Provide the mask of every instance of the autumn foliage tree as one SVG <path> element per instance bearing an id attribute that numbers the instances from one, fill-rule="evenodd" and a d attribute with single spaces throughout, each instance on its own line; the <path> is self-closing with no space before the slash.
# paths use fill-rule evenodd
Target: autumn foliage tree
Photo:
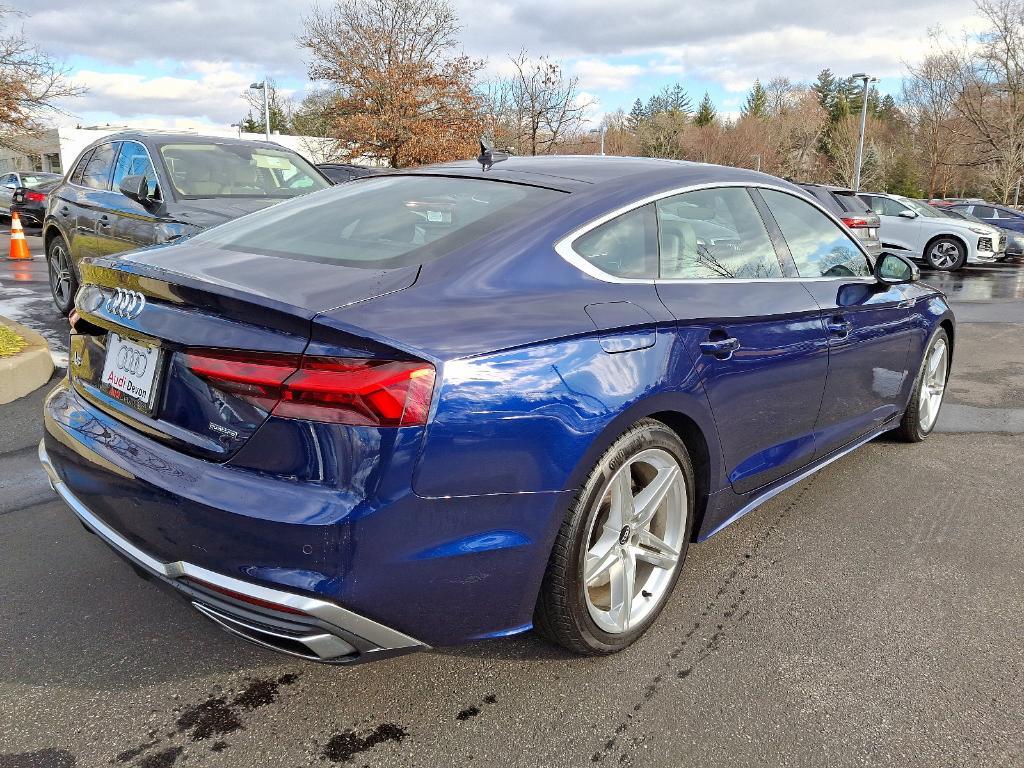
<path id="1" fill-rule="evenodd" d="M 17 146 L 20 139 L 44 128 L 43 119 L 47 113 L 57 111 L 56 103 L 61 99 L 80 94 L 83 90 L 68 81 L 64 67 L 27 39 L 21 30 L 9 31 L 6 26 L 14 13 L 0 5 L 0 145 Z"/>
<path id="2" fill-rule="evenodd" d="M 483 64 L 457 52 L 458 17 L 446 0 L 339 0 L 331 8 L 318 8 L 304 21 L 305 31 L 298 42 L 311 53 L 310 77 L 330 85 L 324 99 L 322 122 L 336 143 L 335 157 L 378 159 L 396 168 L 475 156 L 475 143 L 481 129 L 475 80 Z"/>

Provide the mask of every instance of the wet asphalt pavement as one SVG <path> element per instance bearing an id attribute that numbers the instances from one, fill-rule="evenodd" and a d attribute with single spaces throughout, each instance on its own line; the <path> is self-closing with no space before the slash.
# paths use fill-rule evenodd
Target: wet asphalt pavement
<path id="1" fill-rule="evenodd" d="M 146 582 L 79 525 L 47 488 L 34 459 L 44 389 L 0 409 L 0 768 L 235 766 L 684 766 L 1024 766 L 1024 339 L 1024 264 L 971 269 L 955 276 L 924 276 L 947 291 L 962 322 L 940 433 L 916 447 L 878 439 L 781 495 L 702 545 L 692 547 L 677 591 L 656 625 L 638 645 L 612 658 L 577 659 L 527 635 L 348 669 L 292 661 L 223 635 L 186 605 Z M 40 259 L 26 265 L 0 264 L 0 312 L 44 332 L 61 352 L 62 323 L 49 306 Z"/>

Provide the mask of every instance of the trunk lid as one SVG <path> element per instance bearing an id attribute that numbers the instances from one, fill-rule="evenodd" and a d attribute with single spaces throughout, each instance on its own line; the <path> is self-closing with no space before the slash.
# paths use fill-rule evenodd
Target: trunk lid
<path id="1" fill-rule="evenodd" d="M 71 338 L 70 377 L 76 389 L 93 404 L 135 428 L 188 453 L 217 461 L 229 459 L 268 418 L 270 409 L 195 374 L 187 364 L 187 351 L 199 349 L 234 350 L 274 355 L 286 362 L 299 359 L 309 344 L 312 318 L 319 312 L 364 301 L 412 286 L 419 268 L 365 269 L 199 247 L 188 242 L 147 249 L 113 259 L 90 259 L 82 264 L 82 287 L 76 299 L 77 317 Z M 345 349 L 354 357 L 375 357 L 381 355 L 381 345 L 352 334 Z M 128 382 L 145 380 L 150 387 L 136 392 Z"/>

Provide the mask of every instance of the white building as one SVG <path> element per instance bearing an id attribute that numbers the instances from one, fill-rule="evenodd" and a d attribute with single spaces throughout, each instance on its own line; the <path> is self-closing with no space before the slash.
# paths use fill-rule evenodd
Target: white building
<path id="1" fill-rule="evenodd" d="M 0 146 L 0 173 L 15 170 L 62 173 L 66 171 L 85 147 L 98 139 L 117 132 L 135 129 L 129 126 L 104 125 L 79 128 L 62 126 L 47 131 L 36 137 L 29 137 L 21 140 L 18 150 Z M 329 139 L 302 136 L 271 134 L 271 140 L 301 154 L 314 163 L 327 162 L 334 142 Z M 205 128 L 200 131 L 195 130 L 173 131 L 178 133 L 258 140 L 264 140 L 264 134 L 241 133 L 234 129 Z"/>

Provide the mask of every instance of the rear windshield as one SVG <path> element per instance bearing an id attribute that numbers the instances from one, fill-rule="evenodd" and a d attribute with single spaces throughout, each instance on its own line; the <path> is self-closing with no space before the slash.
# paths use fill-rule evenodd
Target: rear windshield
<path id="1" fill-rule="evenodd" d="M 836 200 L 839 204 L 846 212 L 855 213 L 871 213 L 871 208 L 857 195 L 851 191 L 849 192 L 835 192 L 834 195 Z"/>
<path id="2" fill-rule="evenodd" d="M 38 175 L 30 174 L 23 174 L 21 178 L 22 180 L 22 185 L 28 188 L 34 188 L 61 178 L 59 175 L 53 174 L 42 174 Z"/>
<path id="3" fill-rule="evenodd" d="M 328 187 L 328 181 L 298 154 L 285 150 L 278 150 L 247 144 L 183 143 L 161 145 L 160 150 L 178 197 L 189 199 L 245 197 L 285 199 Z"/>
<path id="4" fill-rule="evenodd" d="M 394 175 L 362 179 L 240 218 L 195 236 L 192 241 L 229 250 L 375 269 L 420 265 L 484 237 L 496 229 L 539 210 L 561 199 L 565 193 L 516 184 L 466 178 Z"/>

